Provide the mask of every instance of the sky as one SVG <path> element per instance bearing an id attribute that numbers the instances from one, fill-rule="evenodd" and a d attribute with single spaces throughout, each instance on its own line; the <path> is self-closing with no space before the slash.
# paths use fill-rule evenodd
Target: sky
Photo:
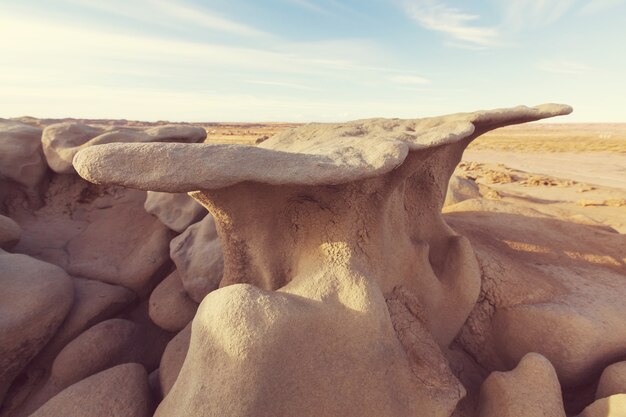
<path id="1" fill-rule="evenodd" d="M 415 118 L 464 111 L 555 102 L 573 105 L 574 113 L 558 122 L 626 122 L 626 0 L 317 0 L 0 0 L 0 117 L 34 116 L 204 122 L 219 121 L 339 121 L 371 117 Z"/>

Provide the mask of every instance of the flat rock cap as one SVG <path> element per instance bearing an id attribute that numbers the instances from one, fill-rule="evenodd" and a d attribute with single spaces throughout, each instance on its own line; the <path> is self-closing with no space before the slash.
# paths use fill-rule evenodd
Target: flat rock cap
<path id="1" fill-rule="evenodd" d="M 278 185 L 320 185 L 341 184 L 384 174 L 402 164 L 409 152 L 454 143 L 502 126 L 528 122 L 571 113 L 571 107 L 557 104 L 546 104 L 534 107 L 517 107 L 418 119 L 368 119 L 336 124 L 312 123 L 282 132 L 257 146 L 213 144 L 157 143 L 117 143 L 93 146 L 76 153 L 73 163 L 78 173 L 87 180 L 99 184 L 112 184 L 152 191 L 177 192 L 218 189 L 247 181 Z"/>

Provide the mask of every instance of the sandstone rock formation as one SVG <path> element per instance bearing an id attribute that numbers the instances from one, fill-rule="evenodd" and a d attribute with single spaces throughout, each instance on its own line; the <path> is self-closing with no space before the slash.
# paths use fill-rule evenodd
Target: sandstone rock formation
<path id="1" fill-rule="evenodd" d="M 482 386 L 478 413 L 480 417 L 542 417 L 546 416 L 557 417 L 565 417 L 565 413 L 559 384 L 555 370 L 548 360 L 539 354 L 530 353 L 525 355 L 514 370 L 507 372 L 494 372 L 486 379 Z"/>
<path id="2" fill-rule="evenodd" d="M 577 417 L 626 417 L 626 394 L 617 394 L 604 398 L 602 398 L 594 402 L 583 410 Z"/>
<path id="3" fill-rule="evenodd" d="M 447 208 L 445 219 L 457 231 L 470 239 L 480 261 L 482 273 L 482 288 L 478 303 L 458 337 L 462 345 L 486 369 L 505 370 L 512 369 L 528 352 L 537 352 L 548 358 L 556 370 L 563 387 L 568 389 L 590 383 L 606 366 L 626 356 L 626 324 L 622 318 L 626 315 L 626 306 L 622 301 L 626 296 L 625 276 L 626 268 L 621 260 L 626 256 L 626 236 L 599 228 L 567 222 L 535 211 L 500 202 L 468 200 Z"/>
<path id="4" fill-rule="evenodd" d="M 196 303 L 200 303 L 208 293 L 218 287 L 223 276 L 224 266 L 223 255 L 214 220 L 211 215 L 206 215 L 203 220 L 188 227 L 184 233 L 173 239 L 170 244 L 170 256 L 175 264 L 183 286 L 189 295 Z"/>
<path id="5" fill-rule="evenodd" d="M 19 240 L 21 236 L 22 231 L 19 225 L 14 221 L 10 218 L 6 216 L 0 215 L 0 249 L 10 250 Z"/>
<path id="6" fill-rule="evenodd" d="M 151 415 L 149 410 L 150 402 L 148 383 L 146 371 L 140 364 L 129 363 L 117 366 L 103 371 L 70 386 L 48 401 L 31 416 L 36 417 L 103 416 L 128 417 L 147 417 Z"/>
<path id="7" fill-rule="evenodd" d="M 46 344 L 51 339 L 72 306 L 74 290 L 71 278 L 59 267 L 19 254 L 10 254 L 0 250 L 0 403 L 14 379 L 27 364 Z"/>
<path id="8" fill-rule="evenodd" d="M 598 384 L 595 397 L 597 399 L 605 398 L 617 394 L 626 394 L 626 362 L 619 362 L 609 366 L 603 371 Z"/>
<path id="9" fill-rule="evenodd" d="M 149 308 L 149 315 L 153 322 L 163 329 L 172 332 L 177 332 L 183 329 L 193 318 L 198 307 L 197 303 L 191 299 L 183 287 L 178 271 L 174 271 L 159 284 L 150 295 Z"/>
<path id="10" fill-rule="evenodd" d="M 61 123 L 48 126 L 44 129 L 41 141 L 46 159 L 51 169 L 58 173 L 73 173 L 72 160 L 75 154 L 80 150 L 94 145 L 118 142 L 184 142 L 193 143 L 203 141 L 206 137 L 206 132 L 203 128 L 183 125 L 173 125 L 159 126 L 145 130 L 128 128 L 110 127 L 97 127 L 74 123 Z"/>
<path id="11" fill-rule="evenodd" d="M 89 181 L 171 193 L 189 192 L 213 214 L 224 255 L 224 275 L 219 289 L 205 297 L 193 322 L 189 351 L 176 382 L 157 410 L 157 415 L 338 415 L 450 415 L 465 391 L 450 372 L 439 350 L 448 346 L 464 323 L 479 296 L 481 271 L 468 241 L 451 230 L 440 215 L 449 179 L 465 147 L 482 133 L 506 125 L 535 120 L 571 112 L 568 106 L 544 105 L 414 120 L 372 119 L 338 125 L 312 124 L 276 135 L 257 147 L 229 145 L 189 144 L 133 144 L 119 143 L 88 147 L 77 153 L 73 162 L 79 174 Z M 202 388 L 208 379 L 215 389 Z"/>
<path id="12" fill-rule="evenodd" d="M 143 296 L 149 294 L 158 279 L 166 275 L 158 276 L 157 272 L 169 265 L 169 242 L 174 234 L 158 220 L 147 214 L 143 208 L 145 192 L 117 187 L 98 187 L 87 183 L 76 176 L 66 175 L 56 175 L 51 180 L 43 199 L 43 207 L 32 210 L 15 210 L 8 214 L 23 228 L 20 241 L 12 250 L 58 265 L 74 276 L 95 280 L 128 288 Z"/>
<path id="13" fill-rule="evenodd" d="M 179 233 L 185 231 L 190 225 L 199 221 L 209 212 L 196 201 L 185 193 L 164 193 L 148 191 L 146 200 L 144 206 L 145 210 L 159 219 L 167 227 Z"/>
<path id="14" fill-rule="evenodd" d="M 0 184 L 3 188 L 8 186 L 6 181 L 11 181 L 27 188 L 34 188 L 43 178 L 48 168 L 45 161 L 42 150 L 41 137 L 42 132 L 39 128 L 16 122 L 4 121 L 0 123 Z"/>
<path id="15" fill-rule="evenodd" d="M 191 322 L 186 327 L 177 334 L 168 344 L 161 359 L 159 370 L 159 381 L 162 394 L 166 396 L 169 392 L 177 379 L 186 357 L 189 347 L 191 335 Z"/>
<path id="16" fill-rule="evenodd" d="M 446 206 L 456 204 L 462 201 L 474 198 L 480 198 L 481 195 L 477 184 L 473 180 L 457 175 L 452 175 L 449 182 L 444 204 Z"/>

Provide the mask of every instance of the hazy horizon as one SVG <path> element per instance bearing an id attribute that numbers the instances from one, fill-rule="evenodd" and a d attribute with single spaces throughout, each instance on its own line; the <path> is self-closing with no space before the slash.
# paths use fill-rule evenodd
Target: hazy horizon
<path id="1" fill-rule="evenodd" d="M 94 0 L 11 0 L 0 3 L 0 35 L 3 39 L 0 72 L 0 117 L 74 118 L 188 122 L 281 122 L 338 121 L 374 117 L 412 118 L 485 109 L 556 102 L 573 105 L 574 113 L 556 123 L 626 123 L 626 53 L 618 51 L 620 39 L 626 39 L 626 0 L 484 0 L 471 3 L 448 0 L 374 0 L 366 2 L 329 0 L 270 0 L 259 2 L 242 0 L 182 1 L 148 0 L 98 2 Z"/>

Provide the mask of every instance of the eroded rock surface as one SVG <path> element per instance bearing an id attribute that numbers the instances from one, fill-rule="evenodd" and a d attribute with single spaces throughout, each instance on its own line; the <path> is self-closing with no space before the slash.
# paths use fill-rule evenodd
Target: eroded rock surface
<path id="1" fill-rule="evenodd" d="M 127 417 L 150 417 L 150 398 L 147 375 L 145 370 L 140 364 L 128 363 L 105 370 L 70 386 L 55 396 L 38 409 L 31 417 L 55 417 L 84 416 L 97 417 L 104 416 Z"/>
<path id="2" fill-rule="evenodd" d="M 19 225 L 14 221 L 10 218 L 6 216 L 0 215 L 0 249 L 8 250 L 15 246 L 21 237 L 22 231 Z"/>
<path id="3" fill-rule="evenodd" d="M 26 188 L 32 188 L 38 185 L 44 177 L 48 168 L 43 154 L 41 142 L 42 130 L 39 128 L 17 122 L 5 121 L 0 121 L 0 184 L 3 188 L 7 186 L 6 181 L 11 181 L 20 185 Z"/>
<path id="4" fill-rule="evenodd" d="M 189 192 L 212 213 L 224 255 L 224 272 L 219 289 L 206 295 L 193 321 L 189 350 L 177 380 L 159 407 L 156 415 L 359 415 L 450 415 L 464 391 L 437 350 L 447 347 L 463 325 L 479 296 L 481 271 L 468 240 L 458 235 L 447 225 L 441 215 L 449 179 L 465 147 L 480 134 L 499 127 L 569 113 L 568 106 L 546 105 L 533 108 L 522 107 L 415 120 L 379 119 L 357 121 L 339 125 L 312 124 L 279 134 L 257 146 L 190 144 L 111 144 L 83 149 L 75 155 L 74 164 L 80 175 L 95 183 L 120 185 L 159 192 Z M 202 381 L 211 380 L 215 390 L 202 389 Z M 429 386 L 433 375 L 442 379 Z"/>
<path id="5" fill-rule="evenodd" d="M 147 212 L 156 217 L 166 226 L 176 232 L 181 233 L 187 229 L 190 225 L 199 221 L 208 213 L 206 209 L 195 200 L 185 193 L 164 193 L 148 191 L 144 207 Z"/>
<path id="6" fill-rule="evenodd" d="M 603 371 L 598 384 L 595 397 L 597 399 L 603 398 L 618 394 L 626 394 L 626 362 L 619 362 L 609 366 Z"/>
<path id="7" fill-rule="evenodd" d="M 482 289 L 479 301 L 459 336 L 459 341 L 485 368 L 497 370 L 509 370 L 529 352 L 537 352 L 548 358 L 555 368 L 563 386 L 569 388 L 588 383 L 605 367 L 626 355 L 626 307 L 622 301 L 626 296 L 626 268 L 622 261 L 626 256 L 626 236 L 600 228 L 568 222 L 531 210 L 500 202 L 468 200 L 447 209 L 446 220 L 454 229 L 470 239 L 480 261 L 482 273 Z"/>
<path id="8" fill-rule="evenodd" d="M 507 372 L 494 372 L 486 379 L 481 388 L 479 408 L 479 417 L 543 417 L 547 416 L 556 417 L 565 417 L 565 412 L 561 395 L 561 391 L 555 370 L 548 360 L 539 354 L 531 353 L 525 355 L 514 370 Z"/>
<path id="9" fill-rule="evenodd" d="M 173 239 L 170 244 L 170 256 L 176 265 L 179 277 L 185 290 L 196 303 L 200 303 L 207 294 L 218 287 L 223 276 L 224 264 L 222 250 L 215 223 L 211 215 L 206 215 L 201 221 L 190 226 L 180 235 Z"/>
<path id="10" fill-rule="evenodd" d="M 63 321 L 72 306 L 74 295 L 72 279 L 61 268 L 21 254 L 10 254 L 0 250 L 0 404 L 8 388 L 20 371 L 33 359 L 52 337 Z"/>
<path id="11" fill-rule="evenodd" d="M 178 271 L 174 271 L 159 284 L 151 294 L 149 302 L 149 313 L 150 317 L 154 323 L 163 329 L 172 332 L 177 332 L 183 329 L 193 318 L 199 305 L 189 297 L 182 284 Z"/>

